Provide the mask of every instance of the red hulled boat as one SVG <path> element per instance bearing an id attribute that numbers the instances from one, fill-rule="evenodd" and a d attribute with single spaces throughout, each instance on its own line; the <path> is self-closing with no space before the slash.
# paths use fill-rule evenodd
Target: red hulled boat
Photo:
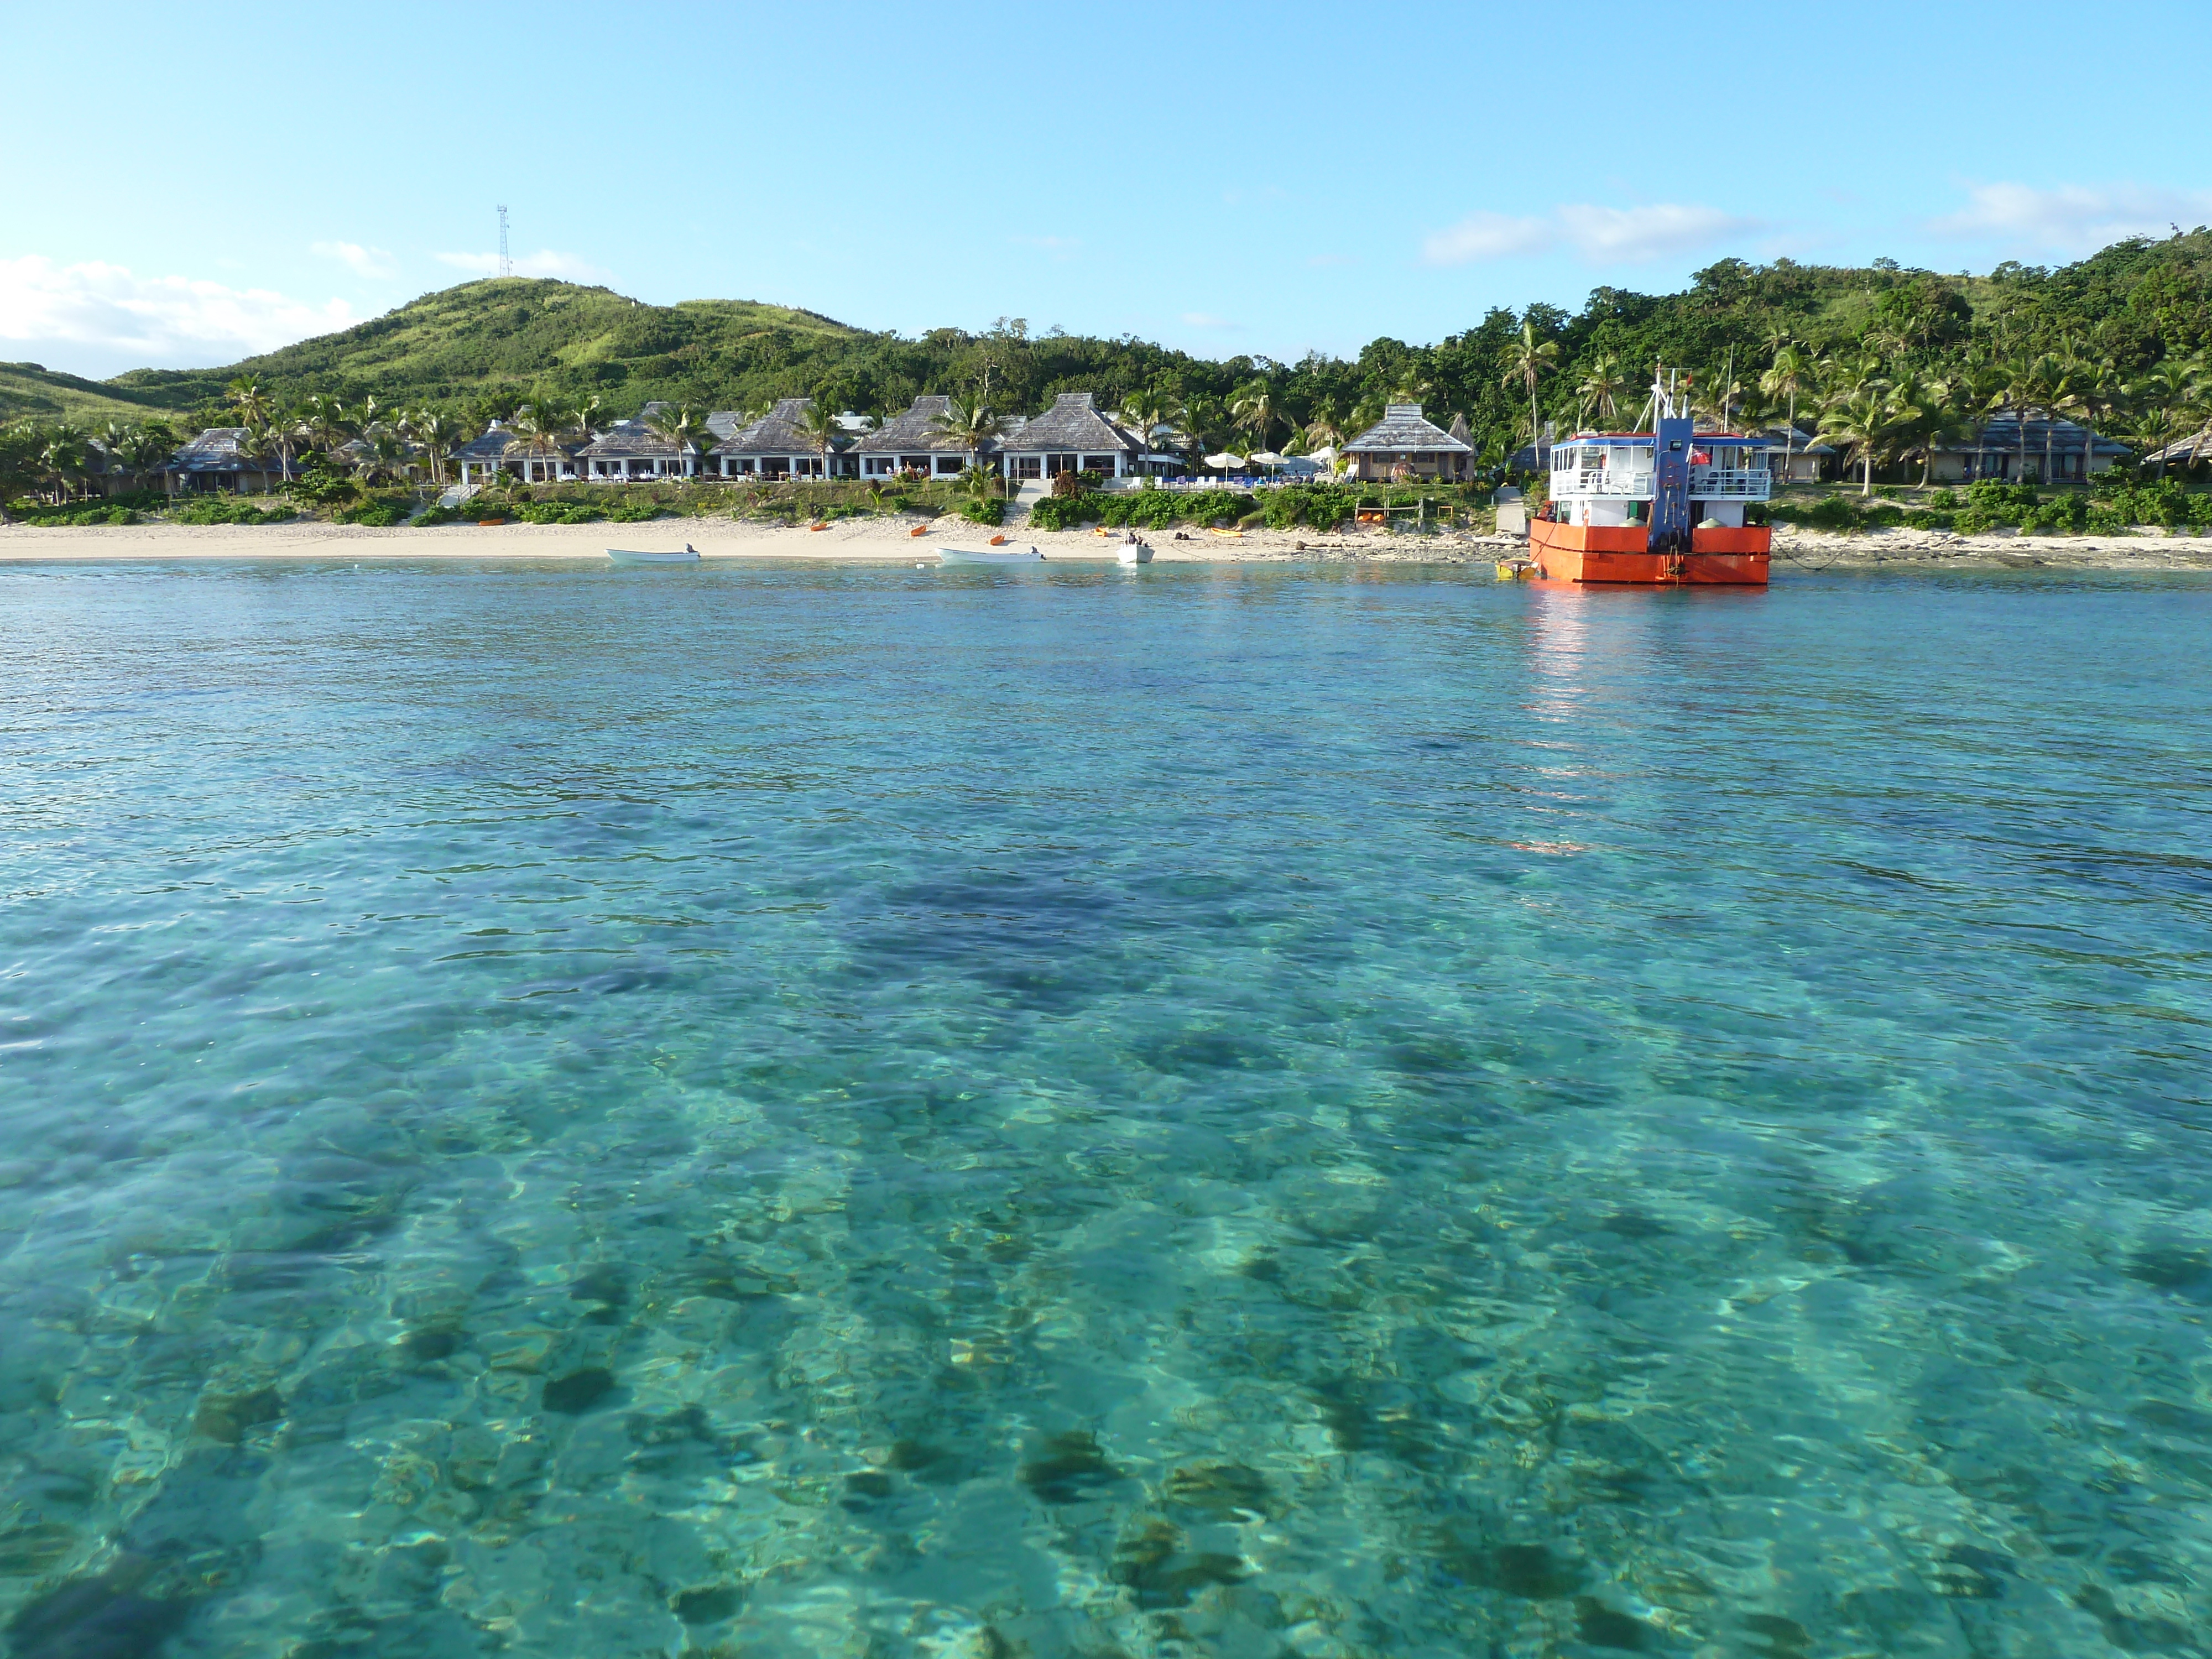
<path id="1" fill-rule="evenodd" d="M 1529 526 L 1530 556 L 1543 578 L 1559 580 L 1661 585 L 1764 585 L 1768 581 L 1771 529 L 1746 523 L 1746 507 L 1769 500 L 1771 483 L 1763 439 L 1732 433 L 1698 433 L 1688 413 L 1677 414 L 1676 388 L 1656 378 L 1650 404 L 1653 430 L 1632 433 L 1582 433 L 1553 444 L 1549 501 Z"/>

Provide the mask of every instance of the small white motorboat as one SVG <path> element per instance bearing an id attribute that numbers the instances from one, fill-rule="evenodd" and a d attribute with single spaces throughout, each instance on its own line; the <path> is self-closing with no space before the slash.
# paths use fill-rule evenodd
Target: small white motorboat
<path id="1" fill-rule="evenodd" d="M 681 551 L 657 551 L 605 549 L 607 555 L 617 566 L 635 566 L 699 562 L 702 556 L 688 542 Z"/>
<path id="2" fill-rule="evenodd" d="M 1126 542 L 1118 548 L 1116 553 L 1117 563 L 1127 566 L 1139 565 L 1152 562 L 1155 554 L 1150 544 L 1141 541 Z"/>
<path id="3" fill-rule="evenodd" d="M 960 549 L 948 546 L 937 550 L 940 565 L 996 566 L 1040 562 L 1043 561 L 1042 554 L 1033 545 L 1025 550 L 981 550 Z"/>

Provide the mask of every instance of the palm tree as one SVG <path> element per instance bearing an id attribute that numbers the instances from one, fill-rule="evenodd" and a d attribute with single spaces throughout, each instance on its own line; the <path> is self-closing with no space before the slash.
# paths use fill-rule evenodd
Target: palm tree
<path id="1" fill-rule="evenodd" d="M 362 445 L 354 465 L 356 480 L 364 484 L 373 484 L 380 478 L 395 480 L 403 478 L 408 468 L 410 453 L 407 443 L 389 423 L 377 423 L 359 435 Z"/>
<path id="2" fill-rule="evenodd" d="M 1122 418 L 1150 448 L 1155 442 L 1155 434 L 1166 428 L 1171 432 L 1183 418 L 1183 404 L 1170 392 L 1156 388 L 1130 395 L 1121 407 Z"/>
<path id="3" fill-rule="evenodd" d="M 813 444 L 821 459 L 823 475 L 827 477 L 836 444 L 843 431 L 837 414 L 825 400 L 817 399 L 811 402 L 796 423 L 799 431 Z"/>
<path id="4" fill-rule="evenodd" d="M 1879 453 L 1890 441 L 1892 409 L 1884 385 L 1870 377 L 1865 383 L 1843 391 L 1823 409 L 1817 435 L 1855 452 L 1863 470 L 1863 496 L 1871 495 L 1871 474 Z"/>
<path id="5" fill-rule="evenodd" d="M 1508 366 L 1499 383 L 1508 390 L 1517 384 L 1524 389 L 1528 400 L 1531 447 L 1540 445 L 1541 432 L 1537 407 L 1537 389 L 1540 379 L 1556 371 L 1560 347 L 1556 340 L 1539 340 L 1532 319 L 1523 319 L 1518 337 L 1508 346 Z"/>
<path id="6" fill-rule="evenodd" d="M 2179 428 L 2181 411 L 2185 398 L 2171 359 L 2153 367 L 2123 388 L 2121 407 L 2132 414 L 2128 434 L 2148 453 L 2156 455 L 2156 477 L 2162 481 L 2166 462 L 2164 452 Z"/>
<path id="7" fill-rule="evenodd" d="M 1759 377 L 1759 386 L 1767 397 L 1787 399 L 1784 480 L 1790 476 L 1795 434 L 1795 404 L 1798 394 L 1812 386 L 1812 367 L 1802 352 L 1789 342 L 1786 334 L 1773 353 L 1770 368 Z"/>
<path id="8" fill-rule="evenodd" d="M 1005 422 L 978 401 L 964 404 L 954 399 L 949 402 L 946 410 L 932 420 L 930 430 L 954 441 L 969 456 L 971 470 L 982 470 L 982 450 L 1001 430 Z"/>
<path id="9" fill-rule="evenodd" d="M 1332 399 L 1317 405 L 1307 423 L 1299 432 L 1297 440 L 1309 453 L 1323 448 L 1341 449 L 1351 435 L 1346 430 L 1335 404 Z"/>
<path id="10" fill-rule="evenodd" d="M 446 481 L 446 463 L 459 438 L 459 424 L 453 418 L 426 407 L 402 417 L 399 428 L 419 447 L 430 469 L 434 483 L 442 489 Z"/>
<path id="11" fill-rule="evenodd" d="M 1912 376 L 1893 394 L 1893 412 L 1900 427 L 1909 432 L 1914 443 L 1921 449 L 1923 465 L 1921 485 L 1924 489 L 1931 483 L 1933 457 L 1938 447 L 1963 430 L 1962 412 L 1952 386 L 1944 380 Z"/>
<path id="12" fill-rule="evenodd" d="M 327 394 L 317 393 L 306 397 L 299 409 L 299 429 L 312 447 L 328 454 L 349 436 L 349 423 L 343 406 L 337 398 Z"/>
<path id="13" fill-rule="evenodd" d="M 2045 418 L 2045 456 L 2039 483 L 2046 488 L 2051 481 L 2057 410 L 2071 398 L 2073 390 L 2065 361 L 2053 352 L 2043 352 L 2021 366 L 2014 394 L 2022 410 L 2021 441 L 2024 462 L 2026 441 L 2026 410 L 2031 408 L 2041 410 Z"/>
<path id="14" fill-rule="evenodd" d="M 80 429 L 64 422 L 47 430 L 38 459 L 40 477 L 53 484 L 56 501 L 61 501 L 88 474 L 87 435 Z"/>
<path id="15" fill-rule="evenodd" d="M 2096 429 L 2102 416 L 2113 411 L 2124 394 L 2118 367 L 2108 353 L 2070 359 L 2067 367 L 2064 405 L 2080 414 L 2084 428 L 2081 481 L 2087 484 L 2092 473 Z"/>
<path id="16" fill-rule="evenodd" d="M 581 413 L 574 404 L 550 391 L 540 387 L 516 413 L 516 431 L 526 440 L 526 455 L 532 460 L 545 457 L 557 478 L 564 441 L 580 428 Z"/>
<path id="17" fill-rule="evenodd" d="M 1611 418 L 1617 416 L 1618 397 L 1627 383 L 1617 354 L 1601 353 L 1589 366 L 1576 392 L 1587 409 Z"/>
<path id="18" fill-rule="evenodd" d="M 122 428 L 118 432 L 112 422 L 106 446 L 112 459 L 144 488 L 145 477 L 159 469 L 174 447 L 172 434 L 153 424 Z"/>
<path id="19" fill-rule="evenodd" d="M 1267 380 L 1255 378 L 1235 393 L 1230 404 L 1230 412 L 1237 428 L 1251 432 L 1258 439 L 1258 449 L 1267 449 L 1267 434 L 1279 417 L 1275 395 Z"/>
<path id="20" fill-rule="evenodd" d="M 240 426 L 250 428 L 268 424 L 275 410 L 274 400 L 259 381 L 251 375 L 240 375 L 226 383 L 225 400 L 235 414 Z"/>
<path id="21" fill-rule="evenodd" d="M 671 406 L 661 409 L 646 416 L 645 423 L 657 434 L 677 447 L 680 461 L 681 453 L 687 445 L 697 449 L 708 432 L 704 417 L 688 408 Z"/>

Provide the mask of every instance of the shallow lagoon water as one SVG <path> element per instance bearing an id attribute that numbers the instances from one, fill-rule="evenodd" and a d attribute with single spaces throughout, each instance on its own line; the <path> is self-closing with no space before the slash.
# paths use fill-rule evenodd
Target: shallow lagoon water
<path id="1" fill-rule="evenodd" d="M 2135 578 L 1794 579 L 1765 593 L 1562 593 L 1444 572 L 1329 568 L 606 570 L 329 564 L 13 568 L 0 720 L 0 1625 L 15 1655 L 841 1656 L 2047 1655 L 2204 1651 L 2212 1622 L 2211 1124 L 2212 587 Z"/>

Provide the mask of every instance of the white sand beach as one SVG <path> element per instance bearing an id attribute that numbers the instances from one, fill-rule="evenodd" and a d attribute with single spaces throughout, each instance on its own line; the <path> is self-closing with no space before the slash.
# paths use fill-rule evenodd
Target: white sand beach
<path id="1" fill-rule="evenodd" d="M 931 521 L 920 537 L 906 533 L 917 520 L 845 520 L 817 532 L 744 520 L 710 518 L 563 526 L 519 524 L 380 529 L 305 520 L 275 526 L 0 526 L 0 563 L 67 560 L 398 559 L 495 558 L 602 560 L 608 546 L 670 550 L 690 543 L 708 560 L 789 559 L 929 564 L 939 546 L 984 547 L 993 532 L 952 517 Z M 1837 535 L 1785 527 L 1775 538 L 1776 573 L 1817 569 L 1998 568 L 2212 570 L 2212 538 L 2146 532 L 2127 537 L 1982 535 L 1971 537 L 1905 530 Z M 1160 563 L 1297 561 L 1466 564 L 1491 562 L 1526 545 L 1516 538 L 1453 532 L 1417 536 L 1373 529 L 1351 532 L 1250 531 L 1233 537 L 1198 530 L 1155 532 L 1148 536 Z M 1037 547 L 1049 560 L 1112 562 L 1121 532 L 1036 532 L 1009 529 L 1009 545 Z"/>

